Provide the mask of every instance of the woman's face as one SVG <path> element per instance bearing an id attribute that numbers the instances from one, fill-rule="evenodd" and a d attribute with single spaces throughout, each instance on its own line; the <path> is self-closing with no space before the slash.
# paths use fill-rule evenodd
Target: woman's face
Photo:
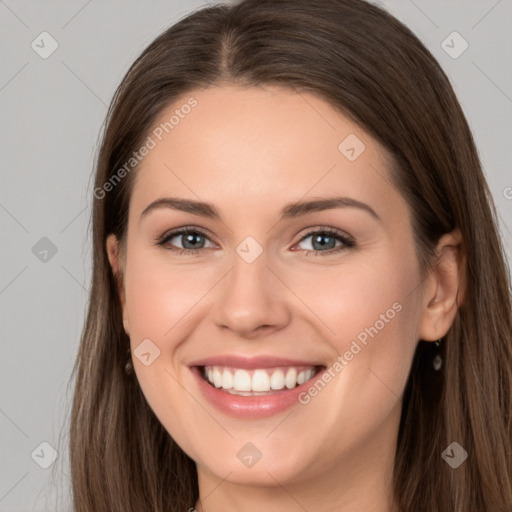
<path id="1" fill-rule="evenodd" d="M 215 477 L 233 483 L 276 485 L 322 478 L 327 486 L 330 478 L 347 482 L 366 474 L 370 465 L 390 468 L 398 427 L 402 395 L 419 333 L 422 300 L 418 262 L 415 253 L 408 206 L 390 182 L 383 148 L 356 124 L 313 95 L 275 88 L 241 88 L 222 86 L 191 93 L 163 113 L 146 141 L 148 150 L 137 172 L 130 203 L 125 262 L 123 266 L 123 319 L 130 338 L 136 376 L 148 402 L 163 426 L 196 464 L 201 478 Z M 186 227 L 189 234 L 172 233 Z"/>

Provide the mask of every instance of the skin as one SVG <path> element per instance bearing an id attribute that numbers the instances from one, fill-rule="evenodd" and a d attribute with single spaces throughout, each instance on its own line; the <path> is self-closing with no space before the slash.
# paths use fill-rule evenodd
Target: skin
<path id="1" fill-rule="evenodd" d="M 358 126 L 316 96 L 274 87 L 244 89 L 225 85 L 189 93 L 162 114 L 156 125 L 165 120 L 192 95 L 199 104 L 141 161 L 130 201 L 126 248 L 110 235 L 105 246 L 114 272 L 120 271 L 124 329 L 130 335 L 132 354 L 142 340 L 149 338 L 162 352 L 149 367 L 133 357 L 136 375 L 147 401 L 167 431 L 197 464 L 200 494 L 196 511 L 298 511 L 389 512 L 398 510 L 392 498 L 391 478 L 403 393 L 417 340 L 435 341 L 447 333 L 463 297 L 459 284 L 463 259 L 459 231 L 444 235 L 438 243 L 438 267 L 422 282 L 412 235 L 409 206 L 389 181 L 385 149 Z M 330 368 L 364 329 L 372 326 L 396 301 L 403 307 L 315 398 L 269 418 L 246 420 L 222 414 L 203 397 L 187 365 L 196 359 L 220 354 L 271 355 L 317 361 Z M 291 202 L 337 196 L 351 197 L 372 206 L 380 220 L 360 209 L 348 207 L 315 212 L 297 218 L 278 220 L 281 207 Z M 194 226 L 208 232 L 195 246 L 208 248 L 199 255 L 181 255 L 155 243 L 160 236 L 183 226 Z M 167 208 L 156 209 L 140 220 L 142 210 L 155 199 L 170 196 L 210 202 L 221 212 L 221 221 Z M 313 237 L 301 238 L 324 227 L 337 229 L 353 238 L 357 246 L 326 255 L 313 255 L 333 248 L 313 248 Z M 349 161 L 337 148 L 349 134 L 355 134 L 367 147 L 355 161 Z M 235 250 L 248 235 L 256 239 L 263 252 L 253 263 L 247 263 Z M 250 469 L 240 462 L 236 453 L 251 441 L 263 455 Z M 182 235 L 171 240 L 180 249 L 187 243 Z"/>

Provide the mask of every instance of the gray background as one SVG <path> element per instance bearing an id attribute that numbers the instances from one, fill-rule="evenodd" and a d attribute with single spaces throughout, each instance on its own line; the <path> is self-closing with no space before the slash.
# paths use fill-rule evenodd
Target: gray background
<path id="1" fill-rule="evenodd" d="M 205 4 L 199 1 L 42 1 L 0 0 L 1 71 L 0 79 L 2 182 L 0 190 L 1 255 L 0 268 L 0 302 L 2 314 L 0 412 L 1 452 L 0 485 L 0 511 L 68 510 L 69 474 L 67 451 L 69 411 L 73 384 L 68 385 L 84 317 L 90 274 L 90 238 L 87 233 L 92 193 L 92 168 L 100 130 L 112 93 L 133 60 L 156 35 L 189 12 Z M 467 0 L 463 1 L 391 0 L 378 2 L 411 28 L 430 49 L 450 77 L 473 132 L 500 217 L 501 229 L 510 261 L 511 257 L 512 195 L 511 149 L 512 91 L 511 51 L 512 0 Z M 44 60 L 31 46 L 33 41 L 48 50 L 51 41 L 38 36 L 46 30 L 58 43 L 57 51 Z M 470 44 L 466 51 L 454 59 L 445 50 L 459 52 L 463 41 L 445 39 L 455 30 Z M 47 443 L 59 453 L 56 462 L 52 465 L 51 450 Z M 61 497 L 58 508 L 53 504 L 57 495 Z M 48 480 L 53 473 L 58 485 Z"/>

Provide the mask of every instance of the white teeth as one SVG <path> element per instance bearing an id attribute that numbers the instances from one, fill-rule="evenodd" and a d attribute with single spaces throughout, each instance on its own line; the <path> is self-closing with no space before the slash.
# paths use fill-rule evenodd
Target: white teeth
<path id="1" fill-rule="evenodd" d="M 270 378 L 270 385 L 271 389 L 275 390 L 279 390 L 285 387 L 285 379 L 284 372 L 281 370 L 277 370 L 272 373 L 272 374 Z"/>
<path id="2" fill-rule="evenodd" d="M 213 383 L 215 386 L 216 387 L 221 387 L 222 383 L 222 375 L 219 370 L 219 369 L 215 367 L 213 371 Z"/>
<path id="3" fill-rule="evenodd" d="M 295 387 L 297 380 L 297 372 L 294 368 L 290 368 L 287 373 L 286 376 L 285 381 L 286 387 L 290 389 L 294 387 Z"/>
<path id="4" fill-rule="evenodd" d="M 222 374 L 222 388 L 225 389 L 229 389 L 233 388 L 233 374 L 228 370 L 224 369 L 223 373 Z"/>
<path id="5" fill-rule="evenodd" d="M 235 371 L 233 385 L 233 389 L 239 391 L 251 391 L 252 380 L 250 374 L 244 370 L 240 369 Z M 229 370 L 224 370 L 227 371 Z"/>
<path id="6" fill-rule="evenodd" d="M 252 391 L 269 391 L 270 387 L 270 378 L 266 371 L 262 370 L 256 370 L 252 377 Z"/>
<path id="7" fill-rule="evenodd" d="M 284 388 L 291 389 L 308 381 L 315 375 L 315 367 L 289 367 L 271 368 L 250 370 L 229 368 L 214 366 L 214 367 L 204 367 L 204 377 L 213 385 L 217 388 L 221 388 L 226 391 L 234 394 L 249 395 L 253 393 L 267 393 L 280 390 Z"/>

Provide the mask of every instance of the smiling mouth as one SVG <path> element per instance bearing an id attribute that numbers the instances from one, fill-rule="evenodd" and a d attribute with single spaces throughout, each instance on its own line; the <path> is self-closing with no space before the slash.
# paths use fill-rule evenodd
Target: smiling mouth
<path id="1" fill-rule="evenodd" d="M 205 381 L 213 387 L 230 394 L 242 396 L 255 396 L 270 395 L 293 389 L 309 381 L 326 367 L 320 366 L 286 366 L 270 368 L 252 369 L 246 369 L 223 366 L 199 366 L 200 374 Z"/>

